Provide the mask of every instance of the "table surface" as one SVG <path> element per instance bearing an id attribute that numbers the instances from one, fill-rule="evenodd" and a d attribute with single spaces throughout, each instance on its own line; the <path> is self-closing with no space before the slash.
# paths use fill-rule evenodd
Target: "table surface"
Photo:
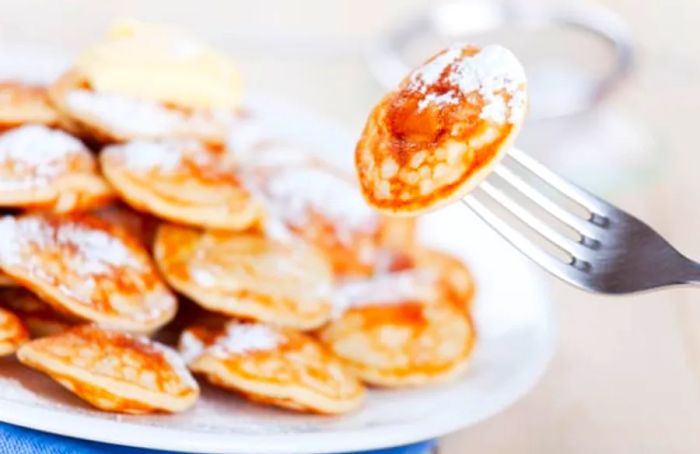
<path id="1" fill-rule="evenodd" d="M 558 350 L 544 378 L 529 395 L 498 416 L 445 438 L 442 453 L 487 452 L 511 453 L 670 452 L 700 452 L 700 291 L 685 288 L 612 299 L 583 293 L 547 278 L 551 282 L 559 326 Z M 58 44 L 72 52 L 99 35 L 111 18 L 128 16 L 182 24 L 238 57 L 251 91 L 262 92 L 314 108 L 358 131 L 369 107 L 382 93 L 368 73 L 361 52 L 384 28 L 430 3 L 426 0 L 347 1 L 257 2 L 200 0 L 182 2 L 125 0 L 118 2 L 94 2 L 87 0 L 64 2 L 26 0 L 21 2 L 0 0 L 0 40 Z M 634 120 L 638 127 L 651 129 L 662 144 L 658 148 L 665 171 L 635 188 L 606 194 L 617 203 L 646 220 L 691 257 L 700 258 L 700 184 L 698 174 L 700 155 L 694 142 L 700 110 L 700 79 L 697 65 L 700 61 L 700 1 L 684 0 L 670 2 L 640 2 L 636 0 L 609 0 L 601 2 L 626 17 L 639 43 L 641 57 L 637 73 L 609 103 L 607 108 Z M 581 175 L 582 183 L 593 182 L 594 175 Z"/>

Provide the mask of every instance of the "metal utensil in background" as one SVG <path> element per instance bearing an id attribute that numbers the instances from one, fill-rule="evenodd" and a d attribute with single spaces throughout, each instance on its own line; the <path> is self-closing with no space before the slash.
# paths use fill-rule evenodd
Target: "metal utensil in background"
<path id="1" fill-rule="evenodd" d="M 631 71 L 635 55 L 633 40 L 625 22 L 607 9 L 587 4 L 563 4 L 551 5 L 538 2 L 515 0 L 459 0 L 440 4 L 389 31 L 368 53 L 369 66 L 376 79 L 387 89 L 391 88 L 416 65 L 438 49 L 454 42 L 465 41 L 480 43 L 496 41 L 513 49 L 523 62 L 529 75 L 529 89 L 531 94 L 530 119 L 544 119 L 566 116 L 587 111 L 603 101 Z M 583 54 L 592 52 L 591 37 L 604 49 L 598 49 L 593 61 L 597 63 L 606 58 L 613 60 L 607 68 L 595 68 L 592 74 L 580 65 Z M 554 55 L 561 52 L 568 62 Z M 583 45 L 587 49 L 576 49 Z"/>

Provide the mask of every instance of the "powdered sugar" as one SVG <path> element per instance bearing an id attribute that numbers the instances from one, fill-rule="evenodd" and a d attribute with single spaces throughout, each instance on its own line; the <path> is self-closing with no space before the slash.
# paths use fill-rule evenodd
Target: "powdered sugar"
<path id="1" fill-rule="evenodd" d="M 135 140 L 122 145 L 114 145 L 106 147 L 103 152 L 112 157 L 121 159 L 124 165 L 130 170 L 140 172 L 148 172 L 156 169 L 163 172 L 171 172 L 179 167 L 183 158 L 183 145 L 174 143 L 162 142 L 152 142 L 139 140 Z"/>
<path id="2" fill-rule="evenodd" d="M 13 159 L 24 165 L 38 166 L 54 160 L 63 158 L 68 154 L 84 152 L 89 150 L 76 138 L 60 130 L 53 130 L 41 125 L 25 125 L 9 131 L 0 136 L 0 159 Z"/>
<path id="3" fill-rule="evenodd" d="M 95 277 L 112 273 L 118 268 L 128 268 L 135 271 L 143 272 L 146 264 L 139 260 L 120 239 L 111 235 L 107 232 L 68 220 L 52 222 L 40 216 L 28 216 L 21 218 L 6 216 L 0 220 L 0 236 L 3 240 L 0 244 L 0 265 L 24 270 L 23 272 L 41 281 L 55 283 L 62 292 L 80 300 L 89 300 L 96 286 Z M 60 282 L 56 282 L 57 275 L 65 272 L 70 273 Z M 60 255 L 60 268 L 56 270 L 55 255 Z"/>
<path id="4" fill-rule="evenodd" d="M 377 275 L 369 279 L 347 281 L 338 285 L 335 290 L 332 297 L 333 303 L 333 316 L 337 318 L 351 308 L 378 305 L 386 305 L 401 304 L 409 301 L 425 299 L 428 294 L 424 277 L 413 271 L 407 271 Z"/>
<path id="5" fill-rule="evenodd" d="M 269 138 L 268 134 L 259 122 L 251 118 L 241 118 L 231 123 L 226 139 L 226 147 L 242 159 L 250 158 L 254 158 L 259 146 Z"/>
<path id="6" fill-rule="evenodd" d="M 376 229 L 378 218 L 374 211 L 366 204 L 356 187 L 349 181 L 325 168 L 309 166 L 292 166 L 270 176 L 260 191 L 271 209 L 273 216 L 279 216 L 286 224 L 296 227 L 303 228 L 309 225 L 312 213 L 316 213 L 331 222 L 339 239 L 344 242 L 351 243 L 354 232 L 372 232 Z"/>
<path id="7" fill-rule="evenodd" d="M 447 50 L 439 55 L 431 61 L 414 71 L 411 76 L 413 84 L 425 86 L 431 86 L 437 83 L 448 68 L 451 65 L 461 56 L 462 51 L 458 46 Z"/>
<path id="8" fill-rule="evenodd" d="M 503 91 L 511 96 L 511 102 L 516 101 L 514 95 L 521 90 L 526 81 L 523 67 L 511 52 L 500 46 L 491 45 L 484 48 L 474 56 L 461 59 L 455 66 L 454 70 L 450 75 L 450 81 L 459 87 L 464 94 L 477 90 L 482 96 L 484 103 L 484 108 L 481 114 L 483 118 L 499 123 L 512 122 L 517 122 L 521 120 L 521 111 L 524 107 L 524 99 L 519 100 L 522 105 L 514 105 L 506 119 L 507 110 L 503 97 Z"/>
<path id="9" fill-rule="evenodd" d="M 186 119 L 177 113 L 163 108 L 159 103 L 106 93 L 97 93 L 86 90 L 74 90 L 67 94 L 66 101 L 67 107 L 79 115 L 93 118 L 118 134 L 127 137 L 160 137 L 177 135 L 178 132 L 186 128 Z"/>
<path id="10" fill-rule="evenodd" d="M 181 358 L 188 364 L 195 360 L 205 350 L 206 346 L 200 339 L 189 330 L 184 330 L 180 336 L 178 347 Z"/>
<path id="11" fill-rule="evenodd" d="M 457 104 L 460 100 L 451 92 L 448 92 L 437 95 L 433 93 L 428 94 L 420 100 L 417 106 L 419 111 L 425 109 L 429 105 L 433 104 L 444 105 Z"/>
<path id="12" fill-rule="evenodd" d="M 511 52 L 501 46 L 491 45 L 482 49 L 473 56 L 462 56 L 462 47 L 452 47 L 412 73 L 409 87 L 426 96 L 419 101 L 418 108 L 423 109 L 429 105 L 444 105 L 456 103 L 459 97 L 475 92 L 480 94 L 484 105 L 479 117 L 497 123 L 519 123 L 524 116 L 526 100 L 524 90 L 526 79 L 523 67 Z M 450 89 L 443 93 L 428 93 L 429 88 L 441 80 L 446 81 Z"/>
<path id="13" fill-rule="evenodd" d="M 54 241 L 60 246 L 67 247 L 73 250 L 75 254 L 65 254 L 72 269 L 78 269 L 81 274 L 95 275 L 106 274 L 117 268 L 126 267 L 138 270 L 143 268 L 142 263 L 135 258 L 133 252 L 119 239 L 101 230 L 89 229 L 82 225 L 69 222 L 60 223 L 54 230 Z"/>
<path id="14" fill-rule="evenodd" d="M 0 136 L 0 190 L 19 190 L 40 187 L 51 182 L 55 178 L 67 171 L 67 166 L 70 159 L 76 155 L 91 159 L 89 152 L 82 142 L 66 133 L 39 125 L 25 125 L 9 131 Z"/>
<path id="15" fill-rule="evenodd" d="M 226 327 L 226 332 L 225 336 L 217 340 L 215 344 L 209 348 L 209 352 L 216 356 L 226 357 L 232 354 L 242 354 L 257 351 L 265 351 L 272 350 L 279 346 L 284 340 L 284 336 L 273 328 L 262 324 L 254 323 L 247 323 L 229 322 Z"/>
<path id="16" fill-rule="evenodd" d="M 277 141 L 271 141 L 264 143 L 260 143 L 243 154 L 239 154 L 236 149 L 233 150 L 236 156 L 240 158 L 241 164 L 248 166 L 265 167 L 272 167 L 292 165 L 302 165 L 309 164 L 313 160 L 309 153 L 294 145 Z"/>
<path id="17" fill-rule="evenodd" d="M 201 109 L 187 112 L 168 108 L 158 102 L 109 93 L 100 93 L 87 90 L 73 90 L 66 95 L 66 106 L 76 115 L 85 117 L 87 122 L 94 122 L 111 133 L 120 136 L 124 139 L 161 139 L 177 137 L 194 137 L 225 140 L 226 133 L 235 121 L 235 114 L 226 109 Z"/>

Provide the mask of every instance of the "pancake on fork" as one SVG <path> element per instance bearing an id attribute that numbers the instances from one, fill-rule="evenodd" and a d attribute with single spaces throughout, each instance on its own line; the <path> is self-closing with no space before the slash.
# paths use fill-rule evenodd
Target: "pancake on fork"
<path id="1" fill-rule="evenodd" d="M 57 111 L 50 105 L 46 87 L 29 85 L 18 82 L 7 81 L 5 82 L 0 82 L 0 130 L 18 126 L 25 124 L 40 124 L 50 126 L 55 126 L 58 122 Z"/>
<path id="2" fill-rule="evenodd" d="M 271 239 L 258 232 L 234 232 L 206 231 L 163 223 L 157 233 L 154 248 L 154 256 L 164 276 L 171 286 L 208 310 L 247 319 L 253 319 L 304 330 L 316 328 L 324 323 L 330 315 L 331 307 L 329 295 L 332 279 L 331 271 L 325 258 L 314 249 L 299 241 L 285 242 Z"/>
<path id="3" fill-rule="evenodd" d="M 319 332 L 320 339 L 333 353 L 343 360 L 368 384 L 389 387 L 415 386 L 445 381 L 453 377 L 465 368 L 475 342 L 475 333 L 471 318 L 463 306 L 455 304 L 440 285 L 415 270 L 375 276 L 369 279 L 350 281 L 340 284 L 335 293 L 335 318 Z"/>
<path id="4" fill-rule="evenodd" d="M 99 409 L 113 412 L 137 414 L 159 412 L 181 412 L 194 405 L 199 395 L 199 387 L 176 352 L 165 346 L 151 341 L 147 338 L 85 325 L 56 335 L 32 341 L 24 345 L 17 353 L 19 360 L 24 364 L 45 373 L 82 399 Z"/>
<path id="5" fill-rule="evenodd" d="M 0 207 L 45 209 L 60 213 L 87 209 L 104 204 L 113 198 L 113 193 L 110 187 L 98 172 L 95 158 L 82 142 L 67 133 L 40 125 L 25 125 L 0 133 Z"/>
<path id="6" fill-rule="evenodd" d="M 17 217 L 7 216 L 0 218 L 0 269 L 60 311 L 109 327 L 138 332 L 149 332 L 165 324 L 174 316 L 177 306 L 176 299 L 161 279 L 149 255 L 140 243 L 120 229 L 108 225 L 96 218 L 83 215 L 61 216 L 30 214 Z"/>
<path id="7" fill-rule="evenodd" d="M 459 199 L 479 184 L 506 153 L 524 120 L 527 100 L 525 73 L 521 65 L 511 52 L 499 46 L 491 45 L 482 49 L 472 46 L 457 46 L 441 51 L 407 76 L 394 91 L 387 94 L 371 112 L 356 148 L 355 162 L 363 194 L 372 207 L 390 214 L 412 216 Z"/>
<path id="8" fill-rule="evenodd" d="M 63 313 L 56 310 L 50 305 L 41 300 L 38 296 L 23 288 L 17 287 L 0 288 L 0 308 L 4 308 L 8 309 L 18 316 L 23 322 L 32 338 L 42 337 L 59 333 L 64 331 L 78 324 L 80 320 Z"/>
<path id="9" fill-rule="evenodd" d="M 208 328 L 194 327 L 183 332 L 180 345 L 185 356 L 189 358 L 189 366 L 192 371 L 204 375 L 212 383 L 245 396 L 252 400 L 289 409 L 327 414 L 340 414 L 354 410 L 362 403 L 365 392 L 364 388 L 354 375 L 345 368 L 341 361 L 331 355 L 312 337 L 292 330 L 273 327 L 269 325 L 231 321 L 221 330 L 212 330 Z"/>
<path id="10" fill-rule="evenodd" d="M 246 188 L 242 184 L 237 176 L 236 168 L 224 154 L 216 152 L 192 141 L 174 142 L 155 142 L 133 141 L 125 144 L 108 146 L 101 152 L 100 161 L 104 174 L 124 200 L 135 208 L 178 223 L 211 228 L 230 230 L 242 230 L 256 222 L 262 214 L 262 209 Z"/>
<path id="11" fill-rule="evenodd" d="M 9 355 L 13 353 L 24 343 L 29 340 L 29 335 L 22 321 L 13 313 L 6 309 L 0 308 L 0 357 Z"/>
<path id="12" fill-rule="evenodd" d="M 7 287 L 14 287 L 18 286 L 17 282 L 5 273 L 1 271 L 0 272 L 0 288 Z"/>

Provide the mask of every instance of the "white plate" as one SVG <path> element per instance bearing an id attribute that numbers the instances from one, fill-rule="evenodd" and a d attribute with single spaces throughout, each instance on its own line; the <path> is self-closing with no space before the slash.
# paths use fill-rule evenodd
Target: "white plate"
<path id="1" fill-rule="evenodd" d="M 221 452 L 255 454 L 272 453 L 324 453 L 373 449 L 404 444 L 439 436 L 480 421 L 500 411 L 526 393 L 540 377 L 552 353 L 553 327 L 548 299 L 530 265 L 463 207 L 453 206 L 425 218 L 421 226 L 421 235 L 426 242 L 462 256 L 472 266 L 478 286 L 475 315 L 479 338 L 470 369 L 453 384 L 419 389 L 390 391 L 372 391 L 363 409 L 349 416 L 333 417 L 301 415 L 252 404 L 222 391 L 206 387 L 197 406 L 186 414 L 155 416 L 121 416 L 95 411 L 42 375 L 22 367 L 13 360 L 0 361 L 0 420 L 31 428 L 85 439 L 139 447 L 192 452 Z M 278 134 L 309 145 L 341 165 L 351 162 L 353 137 L 322 118 L 290 106 L 257 100 L 253 107 Z"/>

